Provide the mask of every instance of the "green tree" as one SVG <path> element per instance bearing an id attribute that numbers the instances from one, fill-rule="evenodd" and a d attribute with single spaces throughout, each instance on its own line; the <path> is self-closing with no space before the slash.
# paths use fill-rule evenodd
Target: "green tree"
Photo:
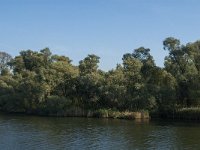
<path id="1" fill-rule="evenodd" d="M 109 71 L 105 74 L 103 82 L 102 81 L 103 87 L 101 93 L 101 102 L 100 102 L 102 107 L 104 108 L 108 108 L 124 110 L 126 109 L 126 99 L 125 101 L 126 94 L 125 77 L 124 78 L 123 68 L 119 63 L 115 69 Z"/>
<path id="2" fill-rule="evenodd" d="M 184 45 L 180 46 L 180 41 L 171 37 L 170 38 L 166 38 L 163 43 L 165 49 L 169 51 L 169 57 L 168 55 L 165 59 L 165 66 L 166 70 L 172 74 L 176 79 L 178 84 L 177 95 L 177 99 L 178 99 L 180 104 L 182 105 L 191 106 L 192 104 L 190 95 L 189 90 L 190 85 L 193 79 L 198 73 L 198 71 L 195 65 L 195 63 L 190 55 L 188 54 Z"/>
<path id="3" fill-rule="evenodd" d="M 142 105 L 143 105 L 141 99 L 141 89 L 142 89 L 144 85 L 143 86 L 142 80 L 141 69 L 143 64 L 142 63 L 139 59 L 133 57 L 132 54 L 128 53 L 124 55 L 122 59 L 123 61 L 124 75 L 125 79 L 125 83 L 127 90 L 127 94 L 126 98 L 127 102 L 126 101 L 127 108 L 131 109 L 132 110 L 136 110 L 141 109 Z"/>
<path id="4" fill-rule="evenodd" d="M 98 108 L 99 101 L 100 99 L 99 94 L 101 87 L 101 79 L 102 77 L 99 70 L 98 69 L 98 65 L 100 57 L 97 56 L 93 54 L 91 55 L 89 55 L 85 58 L 79 62 L 79 72 L 80 74 L 78 78 L 77 89 L 80 101 L 82 101 L 85 106 L 83 107 L 87 107 L 95 109 L 97 106 Z"/>
<path id="5" fill-rule="evenodd" d="M 153 56 L 151 56 L 150 51 L 150 49 L 142 47 L 139 48 L 134 50 L 134 51 L 132 54 L 133 57 L 140 60 L 140 62 L 142 62 L 141 72 L 140 73 L 142 77 L 141 76 L 142 80 L 141 82 L 143 85 L 141 89 L 140 90 L 141 96 L 141 101 L 143 101 L 143 106 L 141 106 L 145 109 L 154 109 L 155 106 L 156 108 L 156 100 L 155 93 L 156 93 L 154 80 L 155 76 L 154 75 L 157 70 L 158 70 L 154 62 Z"/>
<path id="6" fill-rule="evenodd" d="M 80 74 L 83 75 L 89 74 L 97 72 L 99 60 L 101 58 L 93 54 L 92 54 L 90 55 L 89 55 L 85 58 L 79 62 L 79 66 Z"/>

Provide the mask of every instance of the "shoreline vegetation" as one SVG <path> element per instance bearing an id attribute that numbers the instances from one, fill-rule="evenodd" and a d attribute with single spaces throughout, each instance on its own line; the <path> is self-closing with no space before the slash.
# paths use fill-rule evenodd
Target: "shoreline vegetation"
<path id="1" fill-rule="evenodd" d="M 167 37 L 163 42 L 164 50 L 168 50 L 168 54 L 165 58 L 164 67 L 156 66 L 153 57 L 150 53 L 150 49 L 142 47 L 137 48 L 131 53 L 124 54 L 122 58 L 122 64 L 117 64 L 115 69 L 104 71 L 99 68 L 100 57 L 94 54 L 90 54 L 82 60 L 77 65 L 73 65 L 69 57 L 56 55 L 52 54 L 48 47 L 39 51 L 27 50 L 22 50 L 18 56 L 13 57 L 6 52 L 0 51 L 0 111 L 8 113 L 19 113 L 52 116 L 75 116 L 124 119 L 151 118 L 157 117 L 164 118 L 192 120 L 200 120 L 200 41 L 195 42 L 182 45 L 179 40 L 172 37 Z"/>
<path id="2" fill-rule="evenodd" d="M 107 109 L 91 110 L 87 110 L 87 111 L 80 108 L 70 108 L 70 109 L 63 111 L 58 112 L 56 113 L 46 114 L 43 112 L 36 112 L 38 113 L 32 112 L 26 112 L 28 113 L 20 112 L 3 112 L 1 111 L 0 113 L 7 114 L 15 114 L 32 115 L 40 116 L 53 117 L 76 117 L 93 118 L 103 118 L 120 119 L 133 120 L 137 119 L 142 120 L 147 120 L 151 119 L 151 118 L 148 111 L 143 111 L 135 112 L 125 111 L 121 112 L 116 110 Z"/>
<path id="3" fill-rule="evenodd" d="M 179 109 L 169 112 L 164 112 L 160 113 L 156 112 L 140 111 L 136 112 L 126 111 L 121 112 L 116 110 L 107 109 L 91 110 L 84 110 L 80 108 L 71 108 L 67 110 L 63 111 L 62 109 L 60 112 L 54 113 L 36 112 L 10 112 L 0 111 L 0 113 L 7 114 L 14 114 L 33 115 L 37 116 L 56 117 L 75 117 L 94 118 L 104 118 L 117 119 L 136 120 L 141 120 L 162 119 L 176 120 L 195 121 L 200 121 L 200 108 L 198 107 L 193 107 L 191 108 L 183 108 Z"/>
<path id="4" fill-rule="evenodd" d="M 150 119 L 149 113 L 147 111 L 133 112 L 127 111 L 119 112 L 121 111 L 116 111 L 108 109 L 90 110 L 87 111 L 79 108 L 74 108 L 67 111 L 63 112 L 62 112 L 55 114 L 48 114 L 48 116 L 59 117 L 78 117 L 95 118 L 104 118 L 121 119 L 126 119 L 130 120 L 139 119 Z M 40 114 L 45 116 L 47 115 L 45 114 Z"/>
<path id="5" fill-rule="evenodd" d="M 194 121 L 200 121 L 200 108 L 198 107 L 192 107 L 188 108 L 183 108 L 168 112 L 164 112 L 157 114 L 159 113 L 155 114 L 157 113 L 152 113 L 150 116 L 153 118 L 161 118 L 173 120 L 180 120 L 191 121 L 189 120 Z"/>

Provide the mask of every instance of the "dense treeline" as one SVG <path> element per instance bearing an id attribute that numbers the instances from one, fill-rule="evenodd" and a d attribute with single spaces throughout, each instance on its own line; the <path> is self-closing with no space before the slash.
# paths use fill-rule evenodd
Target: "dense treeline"
<path id="1" fill-rule="evenodd" d="M 8 54 L 4 52 L 0 52 L 0 111 L 13 112 L 38 113 L 50 114 L 61 112 L 73 107 L 80 108 L 87 110 L 108 109 L 123 111 L 127 110 L 130 111 L 147 110 L 160 112 L 169 111 L 179 108 L 186 107 L 198 106 L 200 102 L 200 42 L 189 43 L 185 45 L 181 45 L 179 40 L 170 37 L 163 40 L 164 49 L 168 51 L 169 55 L 165 59 L 165 67 L 161 68 L 155 65 L 153 57 L 150 53 L 150 49 L 142 47 L 136 49 L 131 53 L 124 54 L 122 59 L 124 63 L 116 65 L 116 68 L 107 72 L 98 69 L 99 57 L 92 54 L 80 61 L 78 66 L 74 66 L 69 58 L 65 56 L 53 55 L 47 47 L 39 52 L 30 50 L 21 51 L 19 56 L 13 58 Z"/>

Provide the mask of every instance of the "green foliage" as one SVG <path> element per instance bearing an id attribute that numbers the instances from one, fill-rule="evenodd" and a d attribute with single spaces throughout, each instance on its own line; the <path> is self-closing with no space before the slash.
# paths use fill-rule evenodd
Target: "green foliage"
<path id="1" fill-rule="evenodd" d="M 177 88 L 177 93 L 176 98 L 178 101 L 176 102 L 180 105 L 181 105 L 189 107 L 196 104 L 193 102 L 196 101 L 197 96 L 199 92 L 193 92 L 195 91 L 199 91 L 199 87 L 196 84 L 199 80 L 200 75 L 198 65 L 199 60 L 198 59 L 199 51 L 198 42 L 187 44 L 186 46 L 182 45 L 181 47 L 179 40 L 172 38 L 167 38 L 164 42 L 165 49 L 168 49 L 170 55 L 165 58 L 165 66 L 166 70 L 174 76 L 176 80 L 178 85 Z"/>
<path id="2" fill-rule="evenodd" d="M 105 74 L 104 80 L 103 80 L 102 84 L 103 86 L 101 90 L 101 99 L 100 103 L 101 107 L 105 108 L 122 109 L 125 107 L 125 99 L 126 91 L 125 80 L 122 66 L 120 65 L 118 65 L 117 68 L 112 70 Z"/>
<path id="3" fill-rule="evenodd" d="M 61 112 L 63 112 L 68 109 L 69 109 L 69 108 L 71 104 L 71 100 L 70 100 L 65 97 L 61 97 L 54 95 L 47 97 L 46 101 L 44 102 L 46 103 L 42 103 L 41 106 L 41 112 L 47 114 L 57 114 Z"/>
<path id="4" fill-rule="evenodd" d="M 148 111 L 131 112 L 129 111 L 120 111 L 109 109 L 99 109 L 95 111 L 94 114 L 95 117 L 104 118 L 112 118 L 127 119 L 149 119 L 149 115 Z"/>
<path id="5" fill-rule="evenodd" d="M 97 56 L 93 54 L 89 55 L 85 58 L 86 59 L 80 61 L 79 64 L 79 68 L 81 76 L 82 75 L 89 74 L 97 71 L 98 67 L 98 65 L 100 57 Z"/>
<path id="6" fill-rule="evenodd" d="M 198 107 L 191 107 L 187 108 L 183 108 L 179 109 L 174 113 L 176 113 L 176 117 L 184 119 L 195 120 L 199 120 L 200 118 L 200 108 Z"/>
<path id="7" fill-rule="evenodd" d="M 98 67 L 100 57 L 92 54 L 80 61 L 78 66 L 73 65 L 71 59 L 65 56 L 52 55 L 50 49 L 46 48 L 39 51 L 27 50 L 21 51 L 19 55 L 13 58 L 8 54 L 0 51 L 0 110 L 7 112 L 16 112 L 50 114 L 64 114 L 68 112 L 72 114 L 77 112 L 81 116 L 85 114 L 84 110 L 90 110 L 98 116 L 116 118 L 127 118 L 139 115 L 140 114 L 132 114 L 131 111 L 135 111 L 148 110 L 154 112 L 156 111 L 160 113 L 165 112 L 170 112 L 176 110 L 177 108 L 199 106 L 200 102 L 200 42 L 189 43 L 185 45 L 181 45 L 180 40 L 170 37 L 163 40 L 164 49 L 168 50 L 169 54 L 165 59 L 165 68 L 156 67 L 153 57 L 150 53 L 150 49 L 142 47 L 136 49 L 131 53 L 124 54 L 122 60 L 122 64 L 118 64 L 117 67 L 107 72 L 102 71 Z"/>

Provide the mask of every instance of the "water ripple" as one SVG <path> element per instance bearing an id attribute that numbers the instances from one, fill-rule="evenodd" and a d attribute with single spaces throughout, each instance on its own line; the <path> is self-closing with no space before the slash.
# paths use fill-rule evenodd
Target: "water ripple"
<path id="1" fill-rule="evenodd" d="M 76 118 L 54 118 L 23 116 L 18 116 L 8 115 L 10 116 L 0 115 L 0 148 L 7 150 L 26 150 L 28 149 L 33 150 L 37 149 L 44 150 L 46 149 L 51 150 L 70 149 L 74 150 L 79 149 L 112 149 L 116 150 L 127 149 L 198 149 L 200 146 L 200 125 L 184 123 L 175 123 L 175 124 L 159 122 L 139 122 L 123 120 L 105 119 L 98 119 Z"/>

